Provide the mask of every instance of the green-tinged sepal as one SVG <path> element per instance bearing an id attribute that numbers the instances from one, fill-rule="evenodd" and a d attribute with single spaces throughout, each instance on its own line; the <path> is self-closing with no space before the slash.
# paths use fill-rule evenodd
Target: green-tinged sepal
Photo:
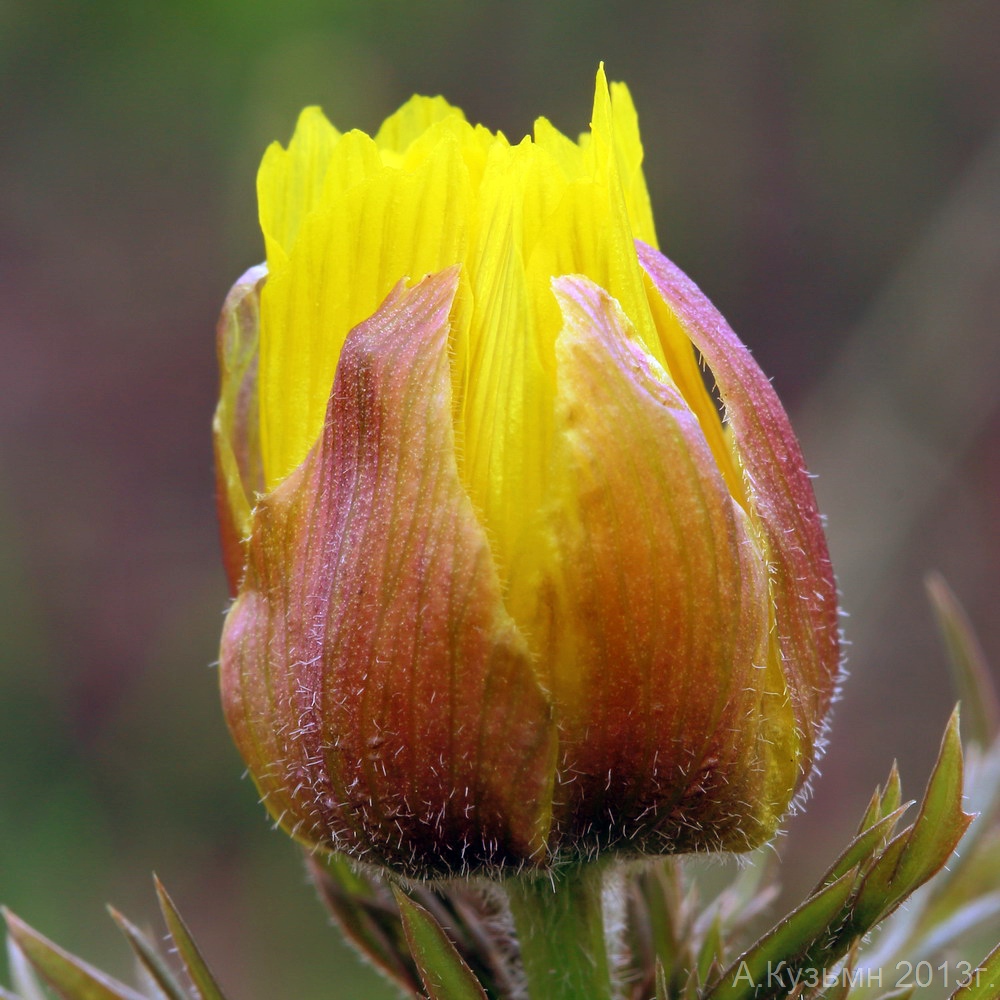
<path id="1" fill-rule="evenodd" d="M 548 581 L 552 596 L 542 643 L 556 653 L 550 682 L 561 712 L 565 782 L 556 818 L 583 847 L 655 854 L 704 849 L 749 849 L 771 835 L 793 792 L 798 774 L 770 766 L 777 739 L 767 706 L 780 687 L 755 665 L 766 658 L 769 598 L 766 568 L 745 514 L 733 500 L 698 420 L 614 299 L 594 282 L 574 275 L 552 282 L 565 324 L 555 347 L 558 375 L 557 424 L 564 441 L 561 459 L 565 497 L 552 518 L 558 554 Z"/>
<path id="2" fill-rule="evenodd" d="M 401 282 L 372 317 L 349 333 L 341 355 L 322 434 L 305 461 L 255 507 L 240 593 L 227 615 L 219 662 L 226 719 L 270 812 L 287 831 L 310 847 L 333 848 L 413 876 L 448 876 L 508 865 L 546 864 L 557 747 L 552 709 L 523 635 L 506 610 L 488 538 L 460 478 L 452 415 L 448 346 L 449 314 L 460 273 L 453 267 L 408 288 Z"/>
<path id="3" fill-rule="evenodd" d="M 257 497 L 265 488 L 260 442 L 258 382 L 260 295 L 267 275 L 266 266 L 260 265 L 250 269 L 239 278 L 227 295 L 217 326 L 217 351 L 220 374 L 220 395 L 213 421 L 213 443 L 216 477 L 216 496 L 224 563 L 232 594 L 236 593 L 245 565 L 245 541 L 249 533 L 251 514 Z"/>
<path id="4" fill-rule="evenodd" d="M 809 776 L 823 740 L 829 708 L 835 694 L 841 671 L 837 593 L 821 518 L 801 450 L 787 416 L 771 384 L 719 312 L 689 277 L 652 247 L 637 242 L 638 257 L 651 282 L 654 312 L 665 335 L 682 331 L 712 372 L 723 405 L 745 492 L 733 491 L 746 507 L 752 524 L 760 531 L 769 562 L 769 584 L 774 624 L 768 662 L 778 671 L 786 686 L 766 700 L 762 711 L 774 739 L 791 753 L 802 781 Z M 782 708 L 790 701 L 795 721 L 791 724 Z M 789 724 L 802 742 L 789 742 Z"/>

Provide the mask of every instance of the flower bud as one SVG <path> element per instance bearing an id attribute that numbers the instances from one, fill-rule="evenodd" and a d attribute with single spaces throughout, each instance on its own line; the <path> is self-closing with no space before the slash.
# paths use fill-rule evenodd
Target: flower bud
<path id="1" fill-rule="evenodd" d="M 423 877 L 546 865 L 604 850 L 630 854 L 749 849 L 770 836 L 816 759 L 840 668 L 835 587 L 812 488 L 785 412 L 751 356 L 699 290 L 656 250 L 635 113 L 625 86 L 598 76 L 591 131 L 574 144 L 542 118 L 519 145 L 475 126 L 441 99 L 413 98 L 375 135 L 337 132 L 315 108 L 303 112 L 289 148 L 269 148 L 257 181 L 268 268 L 249 271 L 229 295 L 219 329 L 222 387 L 215 436 L 224 551 L 235 595 L 222 639 L 221 685 L 229 726 L 272 816 L 299 841 Z M 703 381 L 699 361 L 712 370 L 724 419 Z"/>

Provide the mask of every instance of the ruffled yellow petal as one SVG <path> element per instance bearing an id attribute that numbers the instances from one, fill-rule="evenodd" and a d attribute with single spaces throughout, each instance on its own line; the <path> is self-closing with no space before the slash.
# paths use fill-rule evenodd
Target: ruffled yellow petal
<path id="1" fill-rule="evenodd" d="M 415 95 L 387 119 L 383 123 L 375 137 L 375 142 L 381 151 L 401 155 L 405 153 L 410 145 L 436 123 L 453 116 L 465 121 L 464 113 L 458 108 L 453 106 L 442 97 L 427 97 Z"/>
<path id="2" fill-rule="evenodd" d="M 469 271 L 474 304 L 469 343 L 456 342 L 456 361 L 466 388 L 462 411 L 466 479 L 490 526 L 501 574 L 515 590 L 528 588 L 543 543 L 542 506 L 554 488 L 549 460 L 556 381 L 555 340 L 563 322 L 549 283 L 553 274 L 584 273 L 605 286 L 623 302 L 645 331 L 651 350 L 660 350 L 635 252 L 628 204 L 618 176 L 621 163 L 641 179 L 641 149 L 627 92 L 618 96 L 626 122 L 620 127 L 602 73 L 596 87 L 593 140 L 581 146 L 568 140 L 542 118 L 535 123 L 535 138 L 510 147 L 499 137 L 495 139 L 476 196 L 474 216 L 478 242 L 470 246 Z M 520 607 L 528 595 L 508 593 L 513 607 Z"/>
<path id="3" fill-rule="evenodd" d="M 403 277 L 419 278 L 462 260 L 467 241 L 469 189 L 465 165 L 457 142 L 441 141 L 416 169 L 406 172 L 384 166 L 354 186 L 330 192 L 324 203 L 305 220 L 288 260 L 272 270 L 262 297 L 261 384 L 261 436 L 268 489 L 273 487 L 302 460 L 319 433 L 341 346 L 349 329 L 372 314 L 388 292 Z"/>
<path id="4" fill-rule="evenodd" d="M 636 110 L 627 86 L 619 81 L 610 85 L 613 126 L 619 165 L 619 173 L 634 237 L 656 247 L 655 228 L 649 195 L 642 169 L 643 153 Z"/>
<path id="5" fill-rule="evenodd" d="M 333 151 L 339 142 L 340 134 L 329 122 L 318 107 L 308 107 L 301 112 L 291 141 L 287 149 L 274 142 L 266 152 L 258 172 L 257 187 L 260 220 L 269 262 L 273 268 L 275 255 L 288 253 L 304 220 L 320 200 L 328 165 Z"/>
<path id="6" fill-rule="evenodd" d="M 556 270 L 554 274 L 583 273 L 616 299 L 633 324 L 642 343 L 660 362 L 664 361 L 643 284 L 643 274 L 636 257 L 634 245 L 635 235 L 623 184 L 621 165 L 626 158 L 621 149 L 620 130 L 602 66 L 598 74 L 592 116 L 590 141 L 584 151 L 592 172 L 591 185 L 574 185 L 563 232 L 574 241 L 570 243 L 579 259 L 577 267 Z"/>
<path id="7" fill-rule="evenodd" d="M 491 532 L 502 577 L 507 581 L 523 529 L 540 503 L 544 479 L 544 457 L 549 420 L 543 370 L 522 256 L 521 197 L 525 157 L 499 142 L 492 149 L 478 193 L 467 264 L 473 304 L 468 336 L 456 344 L 456 362 L 465 368 L 463 408 L 464 476 Z"/>
<path id="8" fill-rule="evenodd" d="M 633 105 L 626 89 L 616 84 L 611 95 L 602 68 L 596 83 L 592 137 L 577 145 L 540 118 L 533 139 L 512 148 L 503 136 L 468 124 L 461 112 L 440 98 L 413 98 L 385 122 L 373 140 L 357 131 L 341 136 L 315 108 L 302 113 L 289 149 L 273 146 L 264 158 L 258 184 L 271 279 L 262 301 L 261 426 L 267 484 L 271 488 L 299 463 L 316 437 L 339 350 L 348 329 L 371 312 L 396 281 L 465 261 L 467 268 L 454 319 L 455 385 L 459 438 L 470 459 L 462 469 L 480 504 L 496 513 L 502 563 L 517 545 L 512 525 L 544 491 L 543 476 L 515 470 L 537 470 L 545 433 L 545 393 L 551 410 L 552 346 L 560 321 L 547 281 L 553 273 L 586 273 L 620 300 L 650 351 L 661 352 L 632 245 L 633 237 L 655 238 L 641 168 L 642 152 Z M 526 430 L 498 441 L 485 415 L 487 399 L 508 401 L 512 423 Z M 488 315 L 477 301 L 496 301 L 509 299 L 510 318 L 472 325 L 471 314 Z M 483 235 L 502 236 L 495 249 Z M 527 388 L 511 392 L 524 374 Z M 511 471 L 508 487 L 496 486 Z"/>
<path id="9" fill-rule="evenodd" d="M 374 141 L 364 133 L 353 129 L 341 137 L 330 156 L 323 184 L 322 193 L 316 207 L 318 211 L 322 211 L 343 193 L 363 184 L 372 177 L 380 173 L 383 167 L 383 159 Z"/>
<path id="10" fill-rule="evenodd" d="M 534 124 L 533 136 L 535 145 L 546 152 L 552 159 L 555 167 L 568 179 L 574 179 L 582 176 L 585 166 L 581 145 L 566 136 L 552 125 L 547 118 L 539 117 Z M 583 136 L 580 141 L 589 140 L 589 136 Z"/>

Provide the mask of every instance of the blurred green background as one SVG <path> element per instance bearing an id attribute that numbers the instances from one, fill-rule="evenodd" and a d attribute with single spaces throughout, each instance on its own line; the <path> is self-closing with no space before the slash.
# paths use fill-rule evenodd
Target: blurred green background
<path id="1" fill-rule="evenodd" d="M 138 921 L 156 922 L 149 871 L 163 877 L 234 997 L 339 999 L 390 995 L 328 931 L 293 847 L 270 829 L 222 725 L 211 664 L 227 599 L 214 532 L 209 428 L 215 385 L 213 323 L 230 281 L 263 255 L 255 217 L 254 170 L 268 141 L 288 138 L 301 105 L 319 102 L 338 126 L 371 129 L 413 92 L 443 93 L 475 119 L 520 138 L 540 113 L 571 134 L 586 128 L 597 62 L 630 85 L 639 108 L 661 244 L 713 297 L 768 372 L 795 417 L 826 513 L 846 609 L 851 674 L 809 813 L 790 822 L 788 883 L 803 888 L 844 839 L 895 755 L 912 794 L 923 785 L 952 697 L 921 582 L 926 569 L 941 569 L 964 600 L 995 664 L 1000 658 L 1000 407 L 1000 101 L 994 3 L 463 2 L 264 0 L 0 0 L 0 757 L 0 900 L 69 948 L 124 975 L 129 959 L 102 907 L 109 900 Z"/>

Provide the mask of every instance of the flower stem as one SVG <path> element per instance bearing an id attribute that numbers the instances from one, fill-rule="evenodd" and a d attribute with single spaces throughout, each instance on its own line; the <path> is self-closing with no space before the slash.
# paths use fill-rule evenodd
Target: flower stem
<path id="1" fill-rule="evenodd" d="M 603 917 L 602 886 L 606 864 L 580 864 L 551 877 L 514 877 L 504 883 L 515 923 L 530 1000 L 611 1000 L 612 991 Z"/>

